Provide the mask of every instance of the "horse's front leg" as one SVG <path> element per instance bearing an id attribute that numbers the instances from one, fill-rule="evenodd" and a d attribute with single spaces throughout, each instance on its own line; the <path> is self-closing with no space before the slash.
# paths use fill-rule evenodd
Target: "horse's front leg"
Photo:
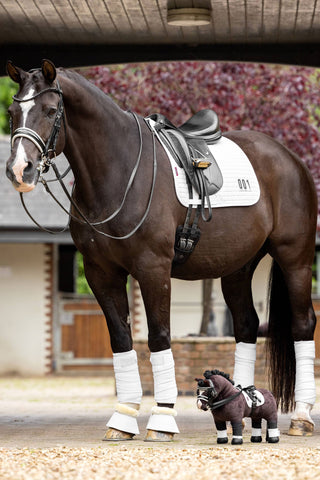
<path id="1" fill-rule="evenodd" d="M 146 441 L 171 441 L 174 434 L 179 432 L 175 419 L 177 413 L 174 407 L 177 396 L 177 390 L 173 355 L 171 350 L 170 327 L 170 306 L 171 284 L 170 274 L 171 262 L 167 261 L 157 266 L 153 265 L 143 269 L 143 274 L 136 277 L 139 283 L 145 307 L 148 324 L 148 342 L 154 382 L 154 395 L 157 405 L 152 408 L 152 412 L 147 425 L 147 432 Z"/>
<path id="2" fill-rule="evenodd" d="M 114 413 L 107 424 L 108 429 L 103 440 L 128 440 L 139 433 L 137 421 L 142 395 L 142 390 L 137 361 L 137 354 L 132 348 L 132 342 L 128 302 L 126 290 L 127 273 L 121 270 L 110 267 L 107 274 L 98 265 L 90 263 L 84 259 L 85 270 L 87 279 L 105 315 L 109 331 L 113 356 L 113 362 L 115 375 L 117 398 L 118 402 Z"/>

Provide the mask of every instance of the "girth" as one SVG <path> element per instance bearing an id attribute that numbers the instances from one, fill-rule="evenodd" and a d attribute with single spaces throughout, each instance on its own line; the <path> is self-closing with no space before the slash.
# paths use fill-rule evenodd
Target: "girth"
<path id="1" fill-rule="evenodd" d="M 213 110 L 206 109 L 198 112 L 180 127 L 176 127 L 163 114 L 152 114 L 146 118 L 147 124 L 156 132 L 175 160 L 179 167 L 184 169 L 186 176 L 189 194 L 189 205 L 184 225 L 179 225 L 176 232 L 174 264 L 180 264 L 186 261 L 199 241 L 201 232 L 198 226 L 200 215 L 205 222 L 210 221 L 212 217 L 212 211 L 209 196 L 219 191 L 223 183 L 223 179 L 219 168 L 208 146 L 221 138 L 218 116 Z M 193 206 L 193 187 L 201 200 L 201 205 L 198 206 L 192 222 L 191 221 Z M 151 127 L 148 120 L 153 122 Z M 208 213 L 204 213 L 207 207 Z"/>

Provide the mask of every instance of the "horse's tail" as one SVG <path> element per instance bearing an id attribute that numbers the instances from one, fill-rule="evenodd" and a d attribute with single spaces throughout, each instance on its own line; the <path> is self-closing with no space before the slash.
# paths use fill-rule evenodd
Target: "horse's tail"
<path id="1" fill-rule="evenodd" d="M 270 275 L 269 288 L 269 321 L 267 345 L 269 366 L 269 380 L 272 392 L 283 413 L 286 413 L 294 408 L 295 367 L 295 360 L 294 343 L 291 330 L 292 315 L 288 292 L 283 273 L 279 265 L 274 260 Z"/>

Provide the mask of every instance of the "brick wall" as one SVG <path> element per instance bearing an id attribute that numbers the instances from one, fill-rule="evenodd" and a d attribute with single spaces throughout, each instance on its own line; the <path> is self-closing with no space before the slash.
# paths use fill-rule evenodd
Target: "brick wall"
<path id="1" fill-rule="evenodd" d="M 180 394 L 189 395 L 194 394 L 196 389 L 196 383 L 193 378 L 201 377 L 205 370 L 219 369 L 233 376 L 235 343 L 234 339 L 230 337 L 219 338 L 201 337 L 187 337 L 179 339 L 173 339 L 171 344 L 176 368 L 176 377 L 178 388 Z M 153 395 L 153 380 L 150 359 L 150 355 L 146 340 L 135 340 L 134 347 L 137 352 L 141 379 L 144 395 Z M 255 372 L 255 383 L 256 387 L 267 387 L 266 364 L 265 343 L 265 339 L 258 339 L 257 346 L 257 358 Z"/>

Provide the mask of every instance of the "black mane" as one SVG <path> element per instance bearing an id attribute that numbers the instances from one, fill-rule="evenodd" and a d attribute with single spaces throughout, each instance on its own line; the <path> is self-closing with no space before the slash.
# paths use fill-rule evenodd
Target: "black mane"
<path id="1" fill-rule="evenodd" d="M 225 378 L 233 385 L 234 385 L 234 381 L 230 378 L 230 375 L 226 373 L 216 369 L 214 370 L 206 370 L 203 375 L 206 379 L 208 379 L 212 376 L 215 375 L 219 375 Z"/>

